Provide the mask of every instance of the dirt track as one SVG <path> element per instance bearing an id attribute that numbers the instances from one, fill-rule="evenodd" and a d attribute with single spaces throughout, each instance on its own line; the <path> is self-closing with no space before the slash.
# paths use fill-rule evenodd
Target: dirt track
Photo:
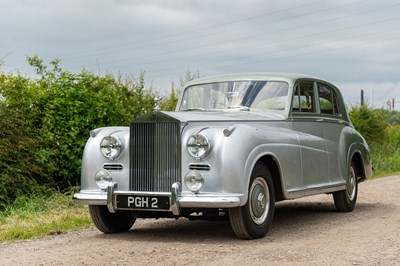
<path id="1" fill-rule="evenodd" d="M 228 222 L 188 221 L 184 219 L 176 220 L 138 220 L 132 230 L 126 233 L 113 235 L 105 235 L 94 229 L 71 232 L 61 235 L 8 244 L 0 244 L 0 265 L 242 265 L 396 265 L 400 265 L 400 175 L 360 183 L 357 206 L 352 213 L 335 213 L 332 197 L 325 195 L 278 203 L 273 226 L 269 234 L 263 239 L 248 241 L 239 240 L 235 238 Z"/>

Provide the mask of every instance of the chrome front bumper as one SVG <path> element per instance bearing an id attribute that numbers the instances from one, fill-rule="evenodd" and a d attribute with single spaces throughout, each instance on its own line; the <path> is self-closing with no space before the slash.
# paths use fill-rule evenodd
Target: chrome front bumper
<path id="1" fill-rule="evenodd" d="M 74 194 L 73 198 L 76 203 L 91 205 L 107 205 L 109 211 L 113 213 L 117 211 L 116 204 L 116 195 L 127 194 L 125 195 L 152 196 L 168 196 L 170 199 L 170 209 L 165 211 L 171 211 L 176 216 L 180 216 L 180 208 L 229 208 L 241 206 L 241 198 L 244 194 L 203 194 L 205 195 L 197 194 L 190 194 L 182 196 L 180 183 L 174 183 L 171 187 L 171 192 L 159 193 L 161 192 L 144 192 L 122 191 L 117 191 L 117 183 L 111 183 L 108 187 L 106 192 L 84 192 Z M 152 209 L 148 209 L 152 211 L 161 211 L 163 210 Z M 143 212 L 147 210 L 139 209 Z"/>

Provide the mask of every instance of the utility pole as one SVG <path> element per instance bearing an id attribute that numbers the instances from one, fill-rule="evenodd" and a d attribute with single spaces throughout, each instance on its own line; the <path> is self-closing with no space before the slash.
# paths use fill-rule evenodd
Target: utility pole
<path id="1" fill-rule="evenodd" d="M 362 107 L 364 104 L 364 91 L 365 90 L 361 89 L 361 100 L 360 101 Z"/>
<path id="2" fill-rule="evenodd" d="M 391 98 L 393 99 L 389 99 L 387 102 L 387 104 L 389 111 L 395 111 L 395 98 Z"/>
<path id="3" fill-rule="evenodd" d="M 374 97 L 373 93 L 374 89 L 372 87 L 371 90 L 371 97 L 370 95 L 371 106 L 372 110 L 374 108 L 373 95 Z"/>

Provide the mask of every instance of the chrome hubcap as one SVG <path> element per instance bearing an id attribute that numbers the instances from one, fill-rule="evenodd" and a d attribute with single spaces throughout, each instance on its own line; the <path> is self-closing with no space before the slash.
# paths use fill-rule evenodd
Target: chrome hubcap
<path id="1" fill-rule="evenodd" d="M 356 193 L 356 177 L 355 172 L 352 166 L 350 169 L 349 178 L 349 182 L 346 189 L 348 198 L 351 201 L 353 201 L 355 197 Z"/>
<path id="2" fill-rule="evenodd" d="M 262 224 L 266 220 L 269 209 L 270 202 L 269 198 L 270 198 L 268 187 L 268 185 L 262 177 L 257 177 L 254 181 L 251 187 L 249 196 L 250 204 L 250 212 L 253 222 L 257 224 Z"/>

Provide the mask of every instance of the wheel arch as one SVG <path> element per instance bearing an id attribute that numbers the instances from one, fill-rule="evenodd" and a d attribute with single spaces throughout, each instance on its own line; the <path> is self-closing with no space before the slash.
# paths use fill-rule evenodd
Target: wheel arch
<path id="1" fill-rule="evenodd" d="M 274 184 L 275 198 L 276 201 L 280 201 L 285 199 L 283 192 L 282 186 L 281 173 L 280 168 L 278 162 L 274 156 L 270 155 L 264 155 L 258 159 L 258 161 L 263 163 L 268 169 L 271 173 Z"/>
<path id="2" fill-rule="evenodd" d="M 357 177 L 361 180 L 364 180 L 366 177 L 363 165 L 363 162 L 361 154 L 358 152 L 356 152 L 352 155 L 350 163 L 354 163 Z"/>

